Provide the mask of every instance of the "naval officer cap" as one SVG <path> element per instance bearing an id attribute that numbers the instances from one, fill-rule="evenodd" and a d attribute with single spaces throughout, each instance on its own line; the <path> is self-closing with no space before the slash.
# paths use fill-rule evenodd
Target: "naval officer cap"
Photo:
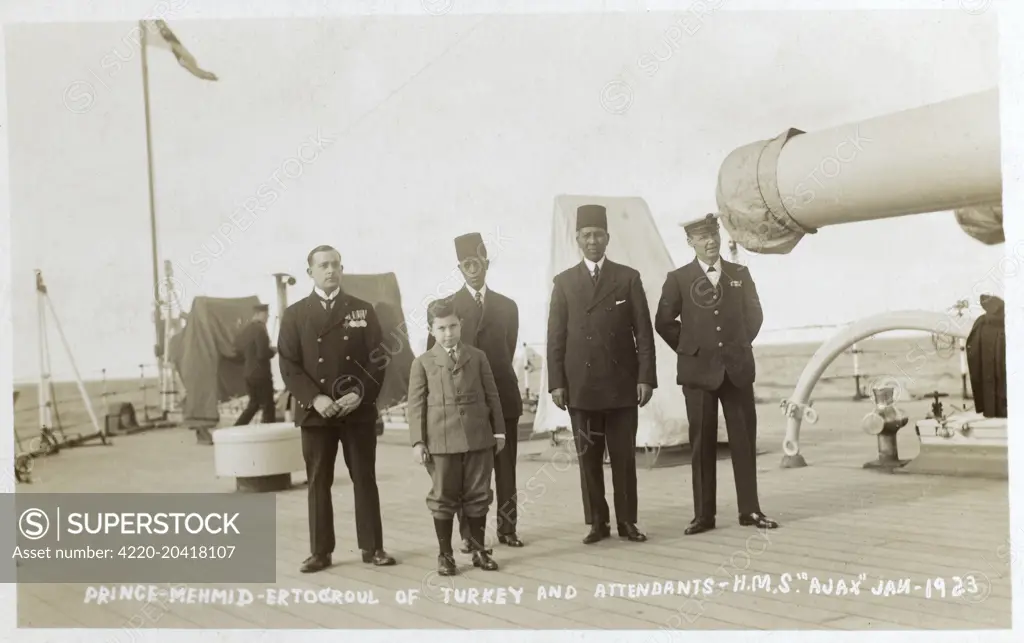
<path id="1" fill-rule="evenodd" d="M 608 230 L 606 208 L 602 205 L 591 204 L 579 206 L 577 210 L 576 230 L 578 231 L 584 228 L 593 227 L 600 228 L 606 231 Z"/>
<path id="2" fill-rule="evenodd" d="M 259 312 L 269 312 L 269 304 L 257 304 L 253 306 L 253 311 L 258 313 Z"/>
<path id="3" fill-rule="evenodd" d="M 698 234 L 709 234 L 719 231 L 719 215 L 714 213 L 710 213 L 696 219 L 682 223 L 681 225 L 688 236 L 692 236 Z"/>
<path id="4" fill-rule="evenodd" d="M 455 238 L 454 242 L 458 261 L 461 262 L 470 259 L 487 259 L 487 251 L 480 233 L 476 232 L 471 232 Z"/>

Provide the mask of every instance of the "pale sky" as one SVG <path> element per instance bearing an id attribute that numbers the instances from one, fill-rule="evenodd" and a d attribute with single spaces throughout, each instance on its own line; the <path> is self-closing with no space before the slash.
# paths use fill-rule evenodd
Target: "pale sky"
<path id="1" fill-rule="evenodd" d="M 181 69 L 166 50 L 150 51 L 151 117 L 161 259 L 175 261 L 187 303 L 195 296 L 257 296 L 274 303 L 272 272 L 289 272 L 298 278 L 291 301 L 310 291 L 304 263 L 309 248 L 327 242 L 340 248 L 348 273 L 396 272 L 407 315 L 441 287 L 452 288 L 453 237 L 474 230 L 504 239 L 491 268 L 490 286 L 520 303 L 522 341 L 544 342 L 550 226 L 554 197 L 561 193 L 644 197 L 678 265 L 693 258 L 677 222 L 715 209 L 714 188 L 720 162 L 734 148 L 793 127 L 813 131 L 992 88 L 998 83 L 996 23 L 992 12 L 733 12 L 721 11 L 694 28 L 693 19 L 665 14 L 632 15 L 383 17 L 306 20 L 168 21 L 201 66 L 221 76 L 219 83 L 202 82 Z M 128 22 L 6 26 L 6 59 L 11 197 L 14 378 L 31 380 L 38 371 L 33 269 L 41 268 L 83 377 L 137 375 L 140 362 L 152 363 L 151 262 L 140 58 Z M 987 292 L 1003 292 L 996 266 L 1006 248 L 984 246 L 964 235 L 949 212 L 823 229 L 786 256 L 745 255 L 761 294 L 768 329 L 846 322 L 883 311 L 916 308 L 943 310 L 991 279 Z M 615 79 L 630 83 L 634 100 L 624 114 L 609 113 L 600 102 L 602 88 Z M 215 237 L 249 198 L 267 205 L 257 221 L 241 216 L 223 253 Z M 674 48 L 666 38 L 680 23 L 689 28 Z M 54 354 L 55 375 L 70 374 L 65 358 Z M 193 259 L 212 250 L 221 255 L 199 268 Z M 414 328 L 414 350 L 421 350 L 426 333 Z M 322 148 L 299 146 L 319 136 Z M 115 51 L 125 62 L 110 66 Z"/>

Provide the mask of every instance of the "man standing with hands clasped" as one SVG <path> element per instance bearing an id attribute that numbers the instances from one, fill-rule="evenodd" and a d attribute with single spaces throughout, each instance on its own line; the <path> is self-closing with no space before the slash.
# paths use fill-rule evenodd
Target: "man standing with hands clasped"
<path id="1" fill-rule="evenodd" d="M 330 566 L 335 543 L 331 489 L 339 443 L 353 484 L 357 540 L 364 563 L 380 566 L 393 565 L 396 561 L 384 551 L 378 488 L 375 476 L 377 400 L 385 375 L 386 361 L 370 359 L 371 354 L 382 345 L 382 329 L 371 304 L 346 294 L 341 288 L 341 254 L 331 246 L 317 246 L 307 257 L 308 273 L 315 283 L 313 292 L 287 309 L 282 317 L 278 344 L 280 367 L 285 384 L 297 403 L 295 422 L 301 429 L 302 450 L 307 472 L 311 556 L 304 561 L 300 569 L 303 573 L 317 572 Z"/>
<path id="2" fill-rule="evenodd" d="M 610 536 L 610 516 L 605 494 L 603 462 L 606 444 L 611 462 L 618 536 L 634 542 L 645 542 L 647 538 L 636 526 L 638 508 L 635 449 L 639 407 L 647 405 L 657 384 L 654 338 L 648 305 L 638 270 L 608 260 L 604 254 L 609 241 L 606 208 L 600 205 L 584 205 L 577 209 L 577 243 L 584 256 L 583 262 L 555 276 L 550 306 L 547 335 L 549 388 L 554 404 L 569 412 L 580 464 L 584 511 L 591 529 L 582 542 L 590 545 Z"/>
<path id="3" fill-rule="evenodd" d="M 692 454 L 692 479 L 695 517 L 685 531 L 686 535 L 698 534 L 715 528 L 716 500 L 716 455 L 719 400 L 725 417 L 737 495 L 740 525 L 769 529 L 777 528 L 778 524 L 761 513 L 758 497 L 756 474 L 756 411 L 753 387 L 755 368 L 752 344 L 762 326 L 763 314 L 755 286 L 747 267 L 720 259 L 721 240 L 717 215 L 709 215 L 683 224 L 689 244 L 697 254 L 694 261 L 668 273 L 655 319 L 656 332 L 677 352 L 677 381 L 682 387 L 686 405 Z"/>

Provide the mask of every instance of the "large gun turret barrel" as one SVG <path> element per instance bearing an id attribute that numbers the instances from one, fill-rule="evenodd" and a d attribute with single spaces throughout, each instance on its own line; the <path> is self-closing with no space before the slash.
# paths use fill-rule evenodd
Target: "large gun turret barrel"
<path id="1" fill-rule="evenodd" d="M 813 133 L 791 129 L 770 140 L 757 141 L 732 151 L 720 167 L 716 196 L 723 223 L 732 238 L 749 251 L 767 254 L 788 254 L 804 235 L 830 225 L 950 210 L 954 210 L 961 227 L 974 238 L 989 244 L 1003 242 L 1002 227 L 999 108 L 999 89 L 994 89 Z"/>

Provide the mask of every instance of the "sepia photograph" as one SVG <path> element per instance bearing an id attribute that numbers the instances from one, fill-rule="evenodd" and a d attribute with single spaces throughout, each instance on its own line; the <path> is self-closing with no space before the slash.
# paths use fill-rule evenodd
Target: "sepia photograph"
<path id="1" fill-rule="evenodd" d="M 632 640 L 666 643 L 714 631 L 741 633 L 940 631 L 1009 631 L 1020 533 L 1011 533 L 1008 436 L 1007 300 L 1024 261 L 1024 243 L 1003 230 L 1006 24 L 992 0 L 962 0 L 909 9 L 751 9 L 720 0 L 695 0 L 670 8 L 475 9 L 453 0 L 344 2 L 346 14 L 203 16 L 191 0 L 160 0 L 118 18 L 6 20 L 4 30 L 10 269 L 2 290 L 10 326 L 11 458 L 4 462 L 2 582 L 12 584 L 18 632 L 39 641 L 82 635 L 113 642 L 147 641 L 157 630 L 272 630 L 449 630 L 616 631 Z"/>

